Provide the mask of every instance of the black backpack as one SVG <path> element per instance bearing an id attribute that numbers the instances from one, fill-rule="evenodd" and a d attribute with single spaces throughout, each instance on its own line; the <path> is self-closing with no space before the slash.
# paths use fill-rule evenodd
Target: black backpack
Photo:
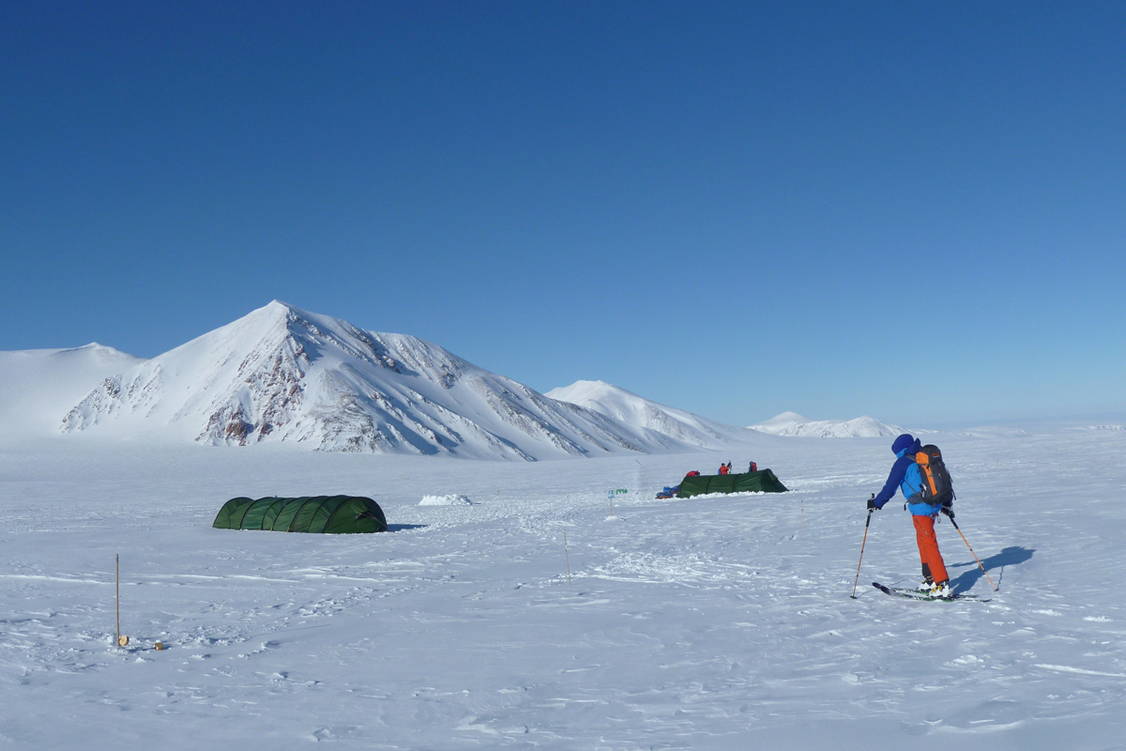
<path id="1" fill-rule="evenodd" d="M 956 497 L 953 490 L 951 477 L 945 465 L 940 451 L 935 444 L 926 444 L 916 453 L 914 458 L 919 467 L 922 474 L 923 484 L 918 496 L 921 502 L 944 507 L 951 507 Z"/>

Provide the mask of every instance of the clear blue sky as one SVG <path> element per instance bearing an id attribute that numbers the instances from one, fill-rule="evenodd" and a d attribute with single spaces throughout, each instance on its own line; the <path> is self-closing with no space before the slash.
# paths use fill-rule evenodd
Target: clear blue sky
<path id="1" fill-rule="evenodd" d="M 653 399 L 739 425 L 791 408 L 814 417 L 873 416 L 910 425 L 1126 410 L 1126 3 L 1118 2 L 473 2 L 27 2 L 7 8 L 1 25 L 0 242 L 4 260 L 0 349 L 70 346 L 95 340 L 150 357 L 277 298 L 372 329 L 412 333 L 543 391 L 584 377 L 607 380 Z"/>

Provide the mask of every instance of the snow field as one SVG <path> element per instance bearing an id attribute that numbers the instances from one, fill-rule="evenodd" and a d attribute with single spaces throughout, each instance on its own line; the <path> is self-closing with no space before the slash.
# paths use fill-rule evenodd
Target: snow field
<path id="1" fill-rule="evenodd" d="M 916 603 L 882 595 L 866 583 L 911 584 L 919 571 L 909 517 L 893 502 L 873 517 L 857 600 L 849 600 L 864 521 L 863 501 L 882 481 L 892 458 L 883 439 L 827 442 L 795 439 L 756 461 L 775 470 L 793 493 L 659 501 L 651 496 L 692 468 L 710 468 L 739 454 L 598 459 L 525 464 L 199 448 L 171 452 L 70 441 L 0 451 L 0 498 L 7 523 L 0 532 L 0 685 L 5 700 L 0 739 L 17 748 L 88 748 L 91 736 L 107 747 L 289 749 L 323 741 L 341 748 L 464 749 L 483 748 L 809 748 L 1120 749 L 1126 688 L 1126 610 L 1118 588 L 1126 513 L 1121 504 L 1123 433 L 1072 431 L 1003 438 L 936 437 L 956 478 L 958 521 L 1001 589 L 993 594 L 961 540 L 947 522 L 939 525 L 940 544 L 955 583 L 990 602 Z M 376 535 L 324 536 L 210 529 L 217 509 L 229 496 L 339 493 L 370 495 L 382 505 L 393 531 Z M 139 648 L 163 639 L 169 650 L 113 648 L 113 553 L 122 554 L 122 627 Z M 418 506 L 421 491 L 473 497 L 473 506 Z M 613 514 L 608 520 L 607 490 L 618 488 Z"/>

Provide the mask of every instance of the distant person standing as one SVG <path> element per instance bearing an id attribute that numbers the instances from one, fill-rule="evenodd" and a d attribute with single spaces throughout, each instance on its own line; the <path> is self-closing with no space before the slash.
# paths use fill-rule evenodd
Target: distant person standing
<path id="1" fill-rule="evenodd" d="M 748 463 L 750 464 L 749 465 L 748 472 L 757 472 L 758 470 L 757 463 L 753 460 Z"/>
<path id="2" fill-rule="evenodd" d="M 718 475 L 727 475 L 729 472 L 729 466 L 726 464 L 721 463 L 721 464 L 718 470 Z"/>
<path id="3" fill-rule="evenodd" d="M 943 510 L 943 506 L 929 503 L 925 500 L 923 472 L 916 460 L 916 456 L 922 449 L 921 442 L 909 434 L 902 434 L 893 441 L 892 450 L 896 458 L 883 489 L 866 503 L 869 510 L 879 510 L 892 498 L 898 485 L 907 502 L 906 507 L 910 512 L 915 529 L 923 577 L 920 590 L 936 598 L 949 598 L 953 596 L 943 558 L 938 547 L 934 526 L 938 513 Z M 946 510 L 949 515 L 953 516 L 952 511 Z"/>

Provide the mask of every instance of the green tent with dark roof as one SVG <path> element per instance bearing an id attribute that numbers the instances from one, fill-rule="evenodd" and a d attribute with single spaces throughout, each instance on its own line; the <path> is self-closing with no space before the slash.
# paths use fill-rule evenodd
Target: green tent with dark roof
<path id="1" fill-rule="evenodd" d="M 698 495 L 723 493 L 768 492 L 786 492 L 787 489 L 769 468 L 754 472 L 722 475 L 700 475 L 683 479 L 676 494 L 677 498 L 686 498 Z"/>
<path id="2" fill-rule="evenodd" d="M 383 511 L 372 498 L 341 495 L 285 498 L 269 497 L 254 499 L 244 497 L 232 498 L 223 505 L 212 524 L 215 529 L 243 529 L 322 533 L 365 533 L 386 531 L 388 527 Z"/>

